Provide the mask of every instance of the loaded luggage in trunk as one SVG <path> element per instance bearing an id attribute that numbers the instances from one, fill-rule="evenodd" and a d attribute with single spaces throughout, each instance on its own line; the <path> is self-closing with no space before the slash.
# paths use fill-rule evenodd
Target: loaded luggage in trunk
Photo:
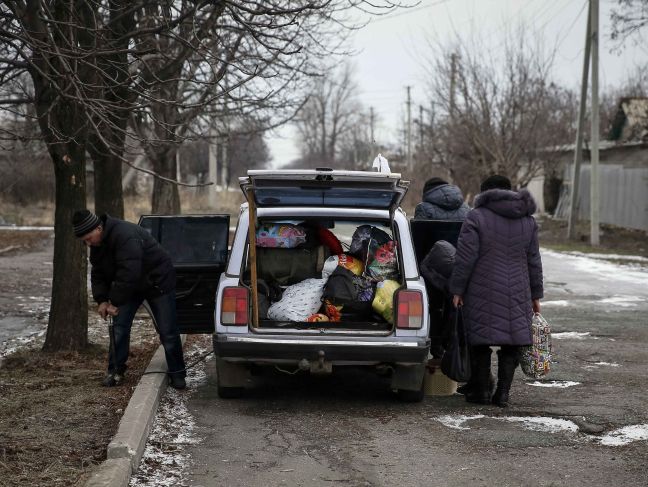
<path id="1" fill-rule="evenodd" d="M 251 367 L 267 366 L 290 372 L 331 373 L 334 369 L 350 366 L 373 367 L 391 374 L 391 386 L 404 400 L 420 400 L 429 346 L 429 321 L 425 284 L 419 273 L 408 221 L 399 205 L 409 185 L 395 173 L 318 170 L 299 170 L 248 171 L 239 181 L 248 202 L 242 206 L 227 266 L 220 278 L 216 300 L 214 347 L 216 357 L 218 394 L 222 397 L 236 396 L 252 384 Z"/>

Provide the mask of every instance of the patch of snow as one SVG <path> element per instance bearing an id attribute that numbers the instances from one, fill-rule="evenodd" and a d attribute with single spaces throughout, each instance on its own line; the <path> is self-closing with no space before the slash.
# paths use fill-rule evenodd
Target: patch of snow
<path id="1" fill-rule="evenodd" d="M 591 336 L 590 332 L 575 332 L 555 332 L 551 334 L 552 339 L 578 339 L 580 340 L 588 338 L 595 339 L 599 338 L 595 336 Z"/>
<path id="2" fill-rule="evenodd" d="M 513 416 L 500 418 L 506 421 L 521 423 L 523 427 L 533 431 L 536 431 L 552 433 L 558 433 L 564 431 L 577 432 L 579 428 L 576 424 L 571 421 L 563 419 L 548 417 L 518 417 Z"/>
<path id="3" fill-rule="evenodd" d="M 567 252 L 557 252 L 545 249 L 541 252 L 546 255 L 550 255 L 563 260 L 567 259 L 584 275 L 594 275 L 609 281 L 613 277 L 615 281 L 622 281 L 628 283 L 634 283 L 644 285 L 648 276 L 648 272 L 645 268 L 634 265 L 621 264 L 604 260 L 599 260 L 595 258 L 590 254 L 583 254 L 579 255 Z M 614 258 L 619 260 L 624 256 L 614 256 L 606 255 L 606 259 L 610 259 Z"/>
<path id="4" fill-rule="evenodd" d="M 482 414 L 469 416 L 463 415 L 451 416 L 453 415 L 446 415 L 435 418 L 436 420 L 440 422 L 447 427 L 454 429 L 463 430 L 469 430 L 470 428 L 462 425 L 471 420 L 480 419 L 486 417 Z"/>
<path id="5" fill-rule="evenodd" d="M 622 307 L 637 307 L 637 303 L 640 303 L 644 301 L 644 298 L 639 297 L 635 296 L 625 296 L 617 295 L 612 297 L 603 299 L 596 302 L 607 304 L 615 304 Z"/>
<path id="6" fill-rule="evenodd" d="M 621 365 L 617 363 L 601 362 L 596 362 L 595 365 L 602 366 L 618 367 Z"/>
<path id="7" fill-rule="evenodd" d="M 55 227 L 51 226 L 15 226 L 11 225 L 9 226 L 0 226 L 0 230 L 13 231 L 20 231 L 41 230 L 49 230 L 53 231 Z"/>
<path id="8" fill-rule="evenodd" d="M 563 254 L 600 260 L 620 260 L 625 261 L 644 262 L 648 262 L 648 258 L 641 256 L 628 255 L 614 254 L 590 253 L 586 253 L 575 251 L 566 251 L 560 253 Z"/>
<path id="9" fill-rule="evenodd" d="M 19 336 L 13 337 L 0 343 L 0 359 L 8 356 L 30 345 L 39 341 L 45 334 L 47 330 L 41 330 Z"/>
<path id="10" fill-rule="evenodd" d="M 578 426 L 571 421 L 558 418 L 546 417 L 523 417 L 513 416 L 491 417 L 479 414 L 471 416 L 459 415 L 450 415 L 440 416 L 435 419 L 447 427 L 460 430 L 469 430 L 469 426 L 463 426 L 466 422 L 485 418 L 495 420 L 519 423 L 525 428 L 530 430 L 543 432 L 558 433 L 563 431 L 578 432 Z"/>
<path id="11" fill-rule="evenodd" d="M 549 388 L 567 388 L 582 384 L 580 382 L 570 381 L 548 381 L 544 382 L 538 381 L 533 382 L 527 382 L 527 385 L 531 386 Z"/>
<path id="12" fill-rule="evenodd" d="M 198 387 L 206 383 L 207 377 L 205 370 L 205 362 L 203 360 L 187 371 L 187 390 L 179 391 L 169 387 L 161 401 L 145 449 L 138 471 L 131 478 L 129 487 L 169 487 L 184 485 L 185 476 L 191 466 L 191 459 L 185 447 L 201 442 L 194 431 L 195 421 L 187 406 L 189 399 Z M 191 354 L 185 354 L 186 364 L 191 364 L 193 360 L 206 352 L 206 348 L 196 346 Z"/>
<path id="13" fill-rule="evenodd" d="M 638 425 L 634 425 L 626 426 L 603 435 L 599 440 L 601 445 L 608 446 L 620 446 L 628 444 L 635 441 L 643 441 L 648 440 L 648 424 L 640 424 Z"/>
<path id="14" fill-rule="evenodd" d="M 542 302 L 542 307 L 549 306 L 558 306 L 562 307 L 569 306 L 569 301 L 565 300 L 556 300 L 552 301 L 546 301 Z"/>

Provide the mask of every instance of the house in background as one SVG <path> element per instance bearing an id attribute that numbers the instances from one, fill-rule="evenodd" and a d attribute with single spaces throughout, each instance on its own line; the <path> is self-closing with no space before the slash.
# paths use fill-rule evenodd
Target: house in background
<path id="1" fill-rule="evenodd" d="M 648 98 L 624 98 L 619 101 L 619 106 L 611 127 L 608 140 L 601 141 L 599 147 L 600 213 L 600 222 L 613 225 L 648 231 Z M 575 145 L 568 145 L 554 149 L 553 154 L 557 170 L 563 172 L 564 178 L 557 204 L 553 213 L 556 218 L 566 219 L 569 213 L 570 195 Z M 583 161 L 580 172 L 580 185 L 577 206 L 577 219 L 590 220 L 590 148 L 586 145 L 583 149 Z M 542 184 L 537 183 L 529 188 L 535 198 L 542 198 L 542 188 L 546 189 L 546 183 L 541 176 Z"/>

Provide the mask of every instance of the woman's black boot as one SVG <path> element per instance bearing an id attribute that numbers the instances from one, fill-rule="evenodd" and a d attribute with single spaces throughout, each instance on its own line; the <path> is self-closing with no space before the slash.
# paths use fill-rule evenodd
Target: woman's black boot
<path id="1" fill-rule="evenodd" d="M 518 362 L 517 347 L 506 347 L 498 351 L 498 380 L 497 387 L 492 398 L 492 403 L 503 408 L 508 406 L 509 396 L 510 389 Z"/>
<path id="2" fill-rule="evenodd" d="M 471 348 L 471 386 L 465 394 L 466 401 L 479 404 L 490 404 L 491 400 L 491 388 L 490 384 L 491 368 L 491 349 L 487 346 L 476 346 Z"/>

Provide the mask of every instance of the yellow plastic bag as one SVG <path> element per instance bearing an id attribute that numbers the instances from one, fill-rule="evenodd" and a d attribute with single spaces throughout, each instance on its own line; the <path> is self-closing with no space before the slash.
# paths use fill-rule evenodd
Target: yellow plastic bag
<path id="1" fill-rule="evenodd" d="M 376 293 L 372 305 L 373 310 L 382 316 L 389 323 L 393 324 L 393 300 L 395 291 L 401 286 L 399 282 L 392 280 L 385 280 L 377 283 Z"/>

